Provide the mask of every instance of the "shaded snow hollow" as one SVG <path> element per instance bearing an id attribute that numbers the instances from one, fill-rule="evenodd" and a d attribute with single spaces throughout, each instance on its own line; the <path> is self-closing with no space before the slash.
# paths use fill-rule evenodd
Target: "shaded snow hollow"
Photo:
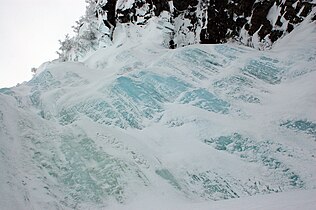
<path id="1" fill-rule="evenodd" d="M 141 34 L 124 25 L 118 30 L 129 30 L 129 39 L 118 36 L 111 47 L 98 50 L 83 62 L 47 63 L 32 80 L 17 87 L 0 89 L 0 209 L 299 209 L 311 209 L 316 206 L 316 111 L 316 90 L 315 86 L 316 76 L 316 24 L 305 21 L 289 35 L 278 42 L 273 50 L 264 52 L 232 44 L 212 45 L 194 45 L 174 50 L 165 49 L 154 44 L 160 35 L 154 23 L 147 26 Z"/>

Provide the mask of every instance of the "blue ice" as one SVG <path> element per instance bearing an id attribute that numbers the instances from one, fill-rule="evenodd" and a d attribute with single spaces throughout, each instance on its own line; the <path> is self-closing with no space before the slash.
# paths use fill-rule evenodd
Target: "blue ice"
<path id="1" fill-rule="evenodd" d="M 277 61 L 263 56 L 263 57 L 260 58 L 255 60 L 250 60 L 250 61 L 245 67 L 241 69 L 244 73 L 248 74 L 257 78 L 271 84 L 276 84 L 280 82 L 282 77 L 281 76 L 283 75 L 281 75 L 284 70 L 283 68 L 277 66 Z"/>
<path id="2" fill-rule="evenodd" d="M 186 93 L 185 94 L 181 100 L 181 102 L 185 104 L 189 103 L 195 106 L 206 110 L 212 112 L 227 114 L 229 110 L 230 104 L 227 102 L 219 98 L 215 95 L 213 93 L 209 92 L 205 89 L 195 89 L 197 90 L 190 91 Z"/>

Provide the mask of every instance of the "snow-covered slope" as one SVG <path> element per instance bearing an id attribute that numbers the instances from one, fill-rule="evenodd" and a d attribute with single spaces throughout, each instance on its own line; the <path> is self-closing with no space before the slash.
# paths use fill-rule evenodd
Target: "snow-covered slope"
<path id="1" fill-rule="evenodd" d="M 116 30 L 117 35 L 110 47 L 98 50 L 83 62 L 46 63 L 32 80 L 17 87 L 0 89 L 0 203 L 2 209 L 138 209 L 149 206 L 145 209 L 158 208 L 181 209 L 185 203 L 187 209 L 208 209 L 212 204 L 219 210 L 236 207 L 243 208 L 242 202 L 248 202 L 249 208 L 276 209 L 304 206 L 311 209 L 315 202 L 316 174 L 316 114 L 315 110 L 316 100 L 315 82 L 316 78 L 316 26 L 307 19 L 285 39 L 279 41 L 273 50 L 264 52 L 232 44 L 208 45 L 194 45 L 170 51 L 160 45 L 163 32 L 157 19 L 152 19 L 150 23 L 141 29 L 124 25 L 118 26 Z M 280 193 L 293 190 L 273 201 L 271 196 L 248 198 L 259 194 Z M 212 202 L 232 198 L 243 198 L 229 201 Z M 298 192 L 297 202 L 293 201 L 294 193 Z"/>

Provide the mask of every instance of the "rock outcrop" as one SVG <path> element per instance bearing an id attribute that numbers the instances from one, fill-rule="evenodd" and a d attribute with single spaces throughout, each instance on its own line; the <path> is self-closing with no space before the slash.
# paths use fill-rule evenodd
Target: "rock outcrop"
<path id="1" fill-rule="evenodd" d="M 236 41 L 248 46 L 258 49 L 266 49 L 271 47 L 275 41 L 289 33 L 310 14 L 315 5 L 315 1 L 293 0 L 90 0 L 87 11 L 91 11 L 82 20 L 78 22 L 78 37 L 74 37 L 70 42 L 70 46 L 62 48 L 60 55 L 65 55 L 66 51 L 87 51 L 88 45 L 92 43 L 94 45 L 93 49 L 106 46 L 114 38 L 113 32 L 118 24 L 128 24 L 140 26 L 144 26 L 154 17 L 162 18 L 164 22 L 167 22 L 169 32 L 164 43 L 167 43 L 167 47 L 174 48 L 198 43 L 207 44 L 225 43 L 230 40 Z M 76 43 L 78 49 L 74 50 L 71 43 L 83 41 L 84 45 Z M 77 60 L 72 56 L 61 56 L 65 60 Z"/>

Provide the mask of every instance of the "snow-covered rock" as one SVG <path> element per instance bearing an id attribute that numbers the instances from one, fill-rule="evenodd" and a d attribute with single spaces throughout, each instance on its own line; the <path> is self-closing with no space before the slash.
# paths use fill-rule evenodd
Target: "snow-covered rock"
<path id="1" fill-rule="evenodd" d="M 78 22 L 76 28 L 77 36 L 73 37 L 68 37 L 61 43 L 61 47 L 59 52 L 61 61 L 81 61 L 97 49 L 106 47 L 112 45 L 112 40 L 116 38 L 114 33 L 117 26 L 124 25 L 129 25 L 136 28 L 144 28 L 155 19 L 159 19 L 157 27 L 164 31 L 162 45 L 167 48 L 174 48 L 186 46 L 193 44 L 215 44 L 235 41 L 261 50 L 266 49 L 270 49 L 274 42 L 288 34 L 304 20 L 308 15 L 312 13 L 312 21 L 315 21 L 315 12 L 311 12 L 315 6 L 315 1 L 293 0 L 269 0 L 265 1 L 245 0 L 236 0 L 232 1 L 224 0 L 151 0 L 122 0 L 118 1 L 114 0 L 89 0 L 86 15 Z"/>

